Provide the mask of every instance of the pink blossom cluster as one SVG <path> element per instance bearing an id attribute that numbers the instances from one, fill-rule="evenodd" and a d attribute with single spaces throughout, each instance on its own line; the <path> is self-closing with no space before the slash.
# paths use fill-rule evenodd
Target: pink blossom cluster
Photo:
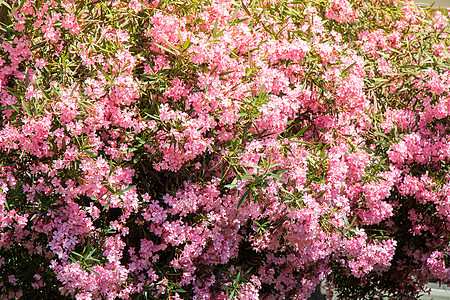
<path id="1" fill-rule="evenodd" d="M 307 299 L 324 279 L 344 299 L 371 299 L 384 296 L 394 299 L 409 299 L 419 294 L 426 282 L 433 279 L 450 284 L 450 64 L 450 45 L 447 13 L 427 11 L 403 0 L 249 1 L 103 0 L 13 1 L 0 7 L 0 83 L 0 295 L 2 299 L 56 298 L 98 299 Z"/>

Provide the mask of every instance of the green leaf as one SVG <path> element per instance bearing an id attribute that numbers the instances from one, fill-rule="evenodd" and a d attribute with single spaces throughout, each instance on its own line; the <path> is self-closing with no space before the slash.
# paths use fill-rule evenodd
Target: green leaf
<path id="1" fill-rule="evenodd" d="M 108 191 L 114 194 L 117 193 L 112 189 L 113 188 L 107 185 L 103 185 Z"/>
<path id="2" fill-rule="evenodd" d="M 218 17 L 215 21 L 215 24 L 213 30 L 213 38 L 216 38 L 217 37 L 218 23 Z"/>
<path id="3" fill-rule="evenodd" d="M 420 66 L 407 64 L 408 65 L 405 65 L 397 66 L 401 69 L 413 69 L 420 68 Z"/>
<path id="4" fill-rule="evenodd" d="M 31 116 L 31 112 L 29 107 L 25 100 L 22 97 L 21 101 L 22 103 L 22 107 L 27 115 L 27 116 Z"/>
<path id="5" fill-rule="evenodd" d="M 7 1 L 1 0 L 0 1 L 0 6 L 3 5 L 10 9 L 11 9 L 13 8 L 9 5 Z"/>
<path id="6" fill-rule="evenodd" d="M 342 213 L 345 225 L 348 227 L 349 227 L 349 224 L 348 219 L 345 213 Z"/>
<path id="7" fill-rule="evenodd" d="M 233 69 L 232 71 L 228 71 L 220 73 L 219 72 L 219 76 L 224 76 L 235 72 Z"/>
<path id="8" fill-rule="evenodd" d="M 276 41 L 277 39 L 275 33 L 271 30 L 262 22 L 260 22 L 260 23 L 265 31 L 269 33 L 273 39 L 274 38 Z"/>
<path id="9" fill-rule="evenodd" d="M 378 130 L 380 129 L 376 128 L 375 127 L 375 131 L 374 134 L 379 136 L 382 137 L 387 138 L 385 139 L 389 139 L 391 138 L 382 132 Z"/>
<path id="10" fill-rule="evenodd" d="M 240 199 L 238 204 L 237 209 L 239 209 L 242 205 L 244 201 L 249 195 L 251 191 L 251 190 L 252 189 L 248 188 Z"/>
<path id="11" fill-rule="evenodd" d="M 326 192 L 327 191 L 322 191 L 322 192 L 318 194 L 315 198 L 318 199 L 322 197 L 323 197 L 323 196 Z"/>
<path id="12" fill-rule="evenodd" d="M 394 53 L 401 54 L 402 54 L 400 51 L 394 48 L 387 46 L 386 47 L 386 48 L 394 52 Z"/>
<path id="13" fill-rule="evenodd" d="M 243 22 L 247 21 L 249 18 L 241 18 L 243 19 L 238 19 L 233 21 L 230 25 L 236 25 Z"/>
<path id="14" fill-rule="evenodd" d="M 117 195 L 122 195 L 128 191 L 136 187 L 136 185 L 132 185 L 130 186 L 129 186 L 123 190 L 117 193 Z"/>
<path id="15" fill-rule="evenodd" d="M 21 0 L 19 7 L 14 7 L 14 9 L 12 9 L 12 14 L 15 15 L 13 14 L 17 11 L 21 11 L 22 8 L 25 2 L 25 0 Z"/>
<path id="16" fill-rule="evenodd" d="M 257 165 L 243 164 L 241 165 L 244 166 L 245 166 L 258 169 L 262 169 L 262 167 Z"/>
<path id="17" fill-rule="evenodd" d="M 304 127 L 296 134 L 296 136 L 297 138 L 301 137 L 311 126 L 312 125 L 308 125 Z"/>
<path id="18" fill-rule="evenodd" d="M 351 141 L 347 140 L 345 140 L 346 142 L 350 147 L 352 152 L 356 151 L 356 148 Z"/>
<path id="19" fill-rule="evenodd" d="M 183 49 L 183 51 L 185 51 L 192 45 L 190 41 L 190 36 L 189 39 L 183 43 L 182 47 Z"/>
<path id="20" fill-rule="evenodd" d="M 255 177 L 257 175 L 252 174 L 249 174 L 241 176 L 242 179 L 251 179 Z"/>
<path id="21" fill-rule="evenodd" d="M 111 201 L 111 198 L 109 198 L 107 202 L 103 208 L 102 207 L 102 212 L 103 212 L 108 209 L 109 206 Z"/>
<path id="22" fill-rule="evenodd" d="M 89 267 L 87 267 L 86 270 L 95 274 L 99 276 L 100 278 L 101 276 L 98 272 L 94 270 Z"/>
<path id="23" fill-rule="evenodd" d="M 273 171 L 270 172 L 276 174 L 280 173 L 283 173 L 289 171 L 289 169 L 287 168 L 283 168 L 281 169 L 277 169 Z"/>
<path id="24" fill-rule="evenodd" d="M 210 75 L 214 74 L 218 67 L 218 64 L 217 64 L 210 73 Z"/>
<path id="25" fill-rule="evenodd" d="M 268 175 L 269 176 L 278 180 L 281 181 L 285 182 L 286 180 L 280 176 L 276 174 L 269 172 Z"/>
<path id="26" fill-rule="evenodd" d="M 234 298 L 235 290 L 232 290 L 230 294 L 229 300 L 230 298 L 230 300 Z"/>
<path id="27" fill-rule="evenodd" d="M 252 14 L 251 13 L 242 1 L 241 3 L 242 7 L 247 14 L 247 15 L 251 16 Z"/>
<path id="28" fill-rule="evenodd" d="M 80 258 L 80 259 L 84 259 L 84 256 L 74 251 L 72 251 L 71 254 Z"/>
<path id="29" fill-rule="evenodd" d="M 178 56 L 178 53 L 177 53 L 166 47 L 162 45 L 155 43 L 154 44 L 163 50 L 176 56 Z"/>
<path id="30" fill-rule="evenodd" d="M 239 9 L 239 6 L 236 5 L 233 16 L 232 21 L 232 23 L 234 23 L 236 19 Z"/>
<path id="31" fill-rule="evenodd" d="M 342 71 L 341 75 L 343 76 L 347 76 L 349 71 L 350 71 L 350 70 L 356 63 L 357 62 L 353 62 L 352 64 L 347 67 L 347 68 Z"/>

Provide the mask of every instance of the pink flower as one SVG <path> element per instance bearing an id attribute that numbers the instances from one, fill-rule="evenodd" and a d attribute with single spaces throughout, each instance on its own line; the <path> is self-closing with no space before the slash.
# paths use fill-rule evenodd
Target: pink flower
<path id="1" fill-rule="evenodd" d="M 71 14 L 70 15 L 66 15 L 62 20 L 61 22 L 63 27 L 64 28 L 70 32 L 72 34 L 77 34 L 79 33 L 81 28 L 80 27 L 76 19 L 75 15 Z"/>
<path id="2" fill-rule="evenodd" d="M 141 11 L 142 7 L 141 3 L 137 0 L 132 0 L 128 5 L 135 13 L 139 13 Z"/>

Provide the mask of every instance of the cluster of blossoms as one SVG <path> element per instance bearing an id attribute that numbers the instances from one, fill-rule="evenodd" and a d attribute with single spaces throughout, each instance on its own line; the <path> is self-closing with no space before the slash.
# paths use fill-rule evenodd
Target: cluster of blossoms
<path id="1" fill-rule="evenodd" d="M 441 12 L 421 9 L 408 0 L 231 1 L 121 0 L 14 0 L 0 2 L 0 295 L 6 299 L 307 299 L 323 279 L 343 299 L 373 299 L 384 295 L 395 299 L 412 299 L 422 292 L 424 284 L 432 279 L 450 283 L 450 41 L 447 16 Z"/>

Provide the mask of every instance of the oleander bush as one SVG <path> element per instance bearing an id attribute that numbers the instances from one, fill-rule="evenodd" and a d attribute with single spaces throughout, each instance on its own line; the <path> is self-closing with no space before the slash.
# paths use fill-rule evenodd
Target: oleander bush
<path id="1" fill-rule="evenodd" d="M 415 299 L 429 280 L 450 283 L 450 42 L 447 13 L 420 8 L 406 0 L 210 0 L 111 0 L 0 0 L 0 296 L 7 299 L 307 299 L 322 280 L 342 299 Z"/>

